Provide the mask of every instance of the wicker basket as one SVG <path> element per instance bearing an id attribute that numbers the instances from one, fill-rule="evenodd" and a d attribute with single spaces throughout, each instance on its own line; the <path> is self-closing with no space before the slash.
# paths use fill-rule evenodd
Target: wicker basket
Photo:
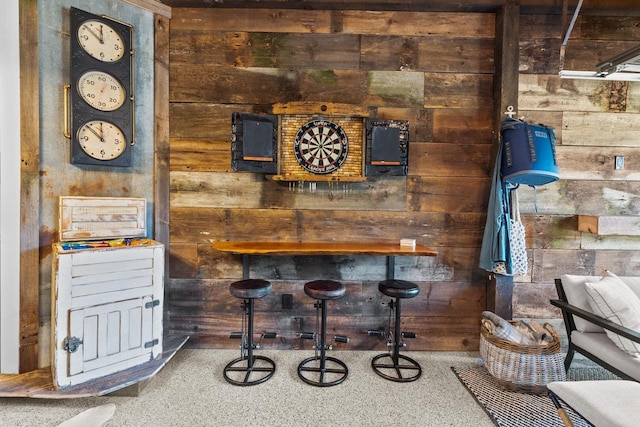
<path id="1" fill-rule="evenodd" d="M 501 389 L 537 394 L 543 394 L 547 392 L 546 386 L 549 382 L 567 380 L 558 335 L 553 325 L 545 322 L 544 327 L 551 335 L 553 339 L 551 343 L 544 345 L 523 345 L 501 339 L 491 334 L 485 327 L 481 325 L 480 344 L 480 353 L 486 367 Z"/>

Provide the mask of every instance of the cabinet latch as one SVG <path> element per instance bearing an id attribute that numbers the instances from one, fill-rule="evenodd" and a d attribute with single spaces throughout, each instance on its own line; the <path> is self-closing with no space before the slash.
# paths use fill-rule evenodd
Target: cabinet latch
<path id="1" fill-rule="evenodd" d="M 149 309 L 160 305 L 160 300 L 155 300 L 145 303 L 145 308 Z"/>
<path id="2" fill-rule="evenodd" d="M 147 342 L 144 344 L 144 348 L 150 348 L 160 343 L 158 339 L 154 339 L 151 341 Z"/>
<path id="3" fill-rule="evenodd" d="M 82 340 L 76 337 L 66 337 L 63 342 L 64 348 L 65 351 L 72 353 L 76 351 L 83 342 Z"/>

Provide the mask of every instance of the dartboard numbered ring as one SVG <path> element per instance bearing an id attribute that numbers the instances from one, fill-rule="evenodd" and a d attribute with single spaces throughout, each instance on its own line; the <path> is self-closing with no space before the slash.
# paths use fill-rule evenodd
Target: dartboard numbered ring
<path id="1" fill-rule="evenodd" d="M 296 159 L 301 166 L 306 170 L 315 174 L 328 174 L 333 172 L 340 168 L 346 159 L 348 151 L 348 140 L 344 131 L 338 124 L 325 120 L 313 120 L 300 127 L 295 137 L 294 146 L 294 151 Z"/>

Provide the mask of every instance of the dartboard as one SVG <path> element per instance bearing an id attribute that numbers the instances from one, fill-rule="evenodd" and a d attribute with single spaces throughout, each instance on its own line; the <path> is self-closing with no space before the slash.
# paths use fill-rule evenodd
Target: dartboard
<path id="1" fill-rule="evenodd" d="M 348 150 L 348 142 L 346 134 L 340 126 L 330 121 L 324 120 L 315 120 L 307 123 L 300 127 L 295 137 L 294 148 L 295 157 L 300 165 L 309 172 L 316 174 L 327 174 L 339 169 L 346 159 Z"/>

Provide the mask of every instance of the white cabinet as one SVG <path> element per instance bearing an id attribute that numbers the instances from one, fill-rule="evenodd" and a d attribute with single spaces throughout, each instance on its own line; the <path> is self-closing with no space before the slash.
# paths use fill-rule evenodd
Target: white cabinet
<path id="1" fill-rule="evenodd" d="M 129 246 L 75 249 L 68 249 L 62 244 L 54 244 L 54 257 L 52 277 L 52 373 L 55 387 L 63 387 L 83 383 L 89 380 L 118 372 L 154 359 L 162 353 L 163 315 L 164 246 L 152 240 L 144 240 L 140 246 Z"/>

